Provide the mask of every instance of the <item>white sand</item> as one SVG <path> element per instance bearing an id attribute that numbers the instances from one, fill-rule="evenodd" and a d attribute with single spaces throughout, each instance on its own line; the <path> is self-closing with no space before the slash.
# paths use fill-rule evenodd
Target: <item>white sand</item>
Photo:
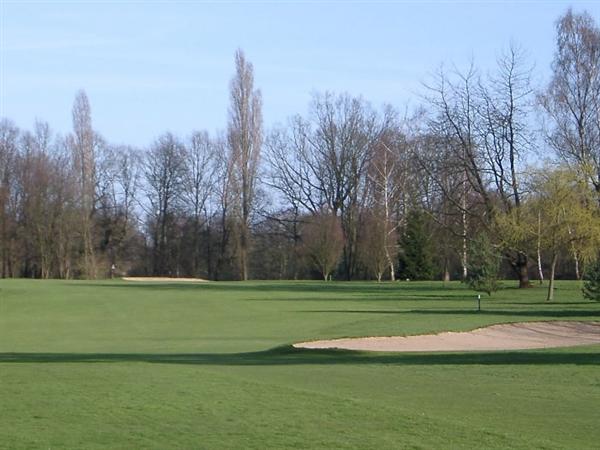
<path id="1" fill-rule="evenodd" d="M 600 344 L 600 322 L 552 321 L 502 324 L 494 325 L 465 332 L 443 332 L 437 334 L 406 336 L 351 338 L 306 342 L 295 344 L 295 348 L 322 349 L 339 349 L 373 351 L 404 352 L 457 351 L 482 351 L 536 349 L 585 345 Z"/>
<path id="2" fill-rule="evenodd" d="M 136 281 L 169 282 L 207 282 L 209 281 L 204 279 L 198 278 L 186 278 L 164 277 L 123 277 L 122 280 L 127 281 Z"/>

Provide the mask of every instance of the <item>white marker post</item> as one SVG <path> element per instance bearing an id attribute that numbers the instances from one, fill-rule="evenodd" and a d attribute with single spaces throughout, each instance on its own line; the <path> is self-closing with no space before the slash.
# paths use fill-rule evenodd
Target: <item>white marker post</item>
<path id="1" fill-rule="evenodd" d="M 479 293 L 477 297 L 478 305 L 478 310 L 476 311 L 480 312 L 481 310 L 480 304 L 481 296 Z"/>

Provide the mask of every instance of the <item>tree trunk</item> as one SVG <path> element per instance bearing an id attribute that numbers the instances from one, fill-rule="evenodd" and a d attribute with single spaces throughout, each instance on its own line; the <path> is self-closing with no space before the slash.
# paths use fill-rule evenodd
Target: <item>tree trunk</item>
<path id="1" fill-rule="evenodd" d="M 229 244 L 230 236 L 229 224 L 227 222 L 227 213 L 224 208 L 221 213 L 220 224 L 220 230 L 219 230 L 221 234 L 219 242 L 218 254 L 216 256 L 216 263 L 214 275 L 214 279 L 218 281 L 222 276 L 227 248 Z"/>
<path id="2" fill-rule="evenodd" d="M 573 248 L 573 254 L 575 266 L 575 272 L 576 278 L 577 280 L 581 280 L 581 277 L 579 265 L 579 257 L 577 252 L 575 248 Z"/>
<path id="3" fill-rule="evenodd" d="M 467 186 L 467 178 L 466 167 L 463 173 L 463 195 L 461 200 L 462 218 L 461 216 L 462 222 L 462 277 L 463 281 L 467 280 L 468 274 L 468 248 L 467 244 L 468 230 L 468 226 L 466 208 Z M 463 159 L 464 157 L 464 148 L 463 150 Z"/>
<path id="4" fill-rule="evenodd" d="M 580 281 L 579 259 L 579 257 L 573 241 L 572 242 L 573 237 L 573 233 L 571 227 L 567 225 L 567 228 L 568 234 L 571 240 L 571 248 L 573 255 L 575 266 L 575 271 L 576 279 Z M 563 207 L 563 212 L 566 216 L 566 212 L 564 208 Z"/>
<path id="5" fill-rule="evenodd" d="M 462 275 L 463 281 L 467 279 L 468 273 L 468 258 L 467 235 L 467 225 L 466 212 L 463 211 L 462 218 L 463 229 L 462 244 Z"/>
<path id="6" fill-rule="evenodd" d="M 248 245 L 248 232 L 246 224 L 243 224 L 241 232 L 241 243 L 240 248 L 241 280 L 246 282 L 248 279 L 248 263 L 247 259 Z"/>
<path id="7" fill-rule="evenodd" d="M 527 255 L 521 252 L 518 252 L 516 260 L 513 265 L 518 277 L 519 281 L 519 288 L 529 288 L 530 286 L 529 276 L 528 269 L 528 260 Z"/>
<path id="8" fill-rule="evenodd" d="M 540 285 L 543 284 L 544 278 L 542 267 L 541 254 L 540 250 L 538 248 L 537 255 L 537 263 L 538 273 L 539 283 Z"/>
<path id="9" fill-rule="evenodd" d="M 540 284 L 543 284 L 544 278 L 542 267 L 541 252 L 541 212 L 542 211 L 538 212 L 538 223 L 537 246 L 537 265 L 539 281 Z"/>
<path id="10" fill-rule="evenodd" d="M 206 249 L 207 271 L 208 278 L 212 280 L 214 277 L 213 258 L 211 241 L 212 237 L 212 233 L 210 225 L 210 222 L 207 221 L 206 232 L 206 236 L 205 243 Z"/>
<path id="11" fill-rule="evenodd" d="M 97 271 L 93 240 L 92 231 L 92 227 L 91 220 L 86 217 L 83 224 L 84 257 L 85 275 L 87 279 L 97 279 Z M 85 213 L 87 217 L 87 213 L 83 212 Z"/>
<path id="12" fill-rule="evenodd" d="M 385 256 L 389 267 L 390 275 L 390 279 L 391 281 L 395 281 L 395 272 L 394 263 L 391 257 L 388 247 L 386 245 L 385 250 Z"/>
<path id="13" fill-rule="evenodd" d="M 554 283 L 555 269 L 557 262 L 558 258 L 558 254 L 554 252 L 552 260 L 549 282 L 547 298 L 546 300 L 551 302 L 554 298 Z"/>
<path id="14" fill-rule="evenodd" d="M 450 276 L 448 260 L 446 259 L 444 263 L 444 269 L 443 278 L 443 282 L 446 283 L 450 281 Z"/>

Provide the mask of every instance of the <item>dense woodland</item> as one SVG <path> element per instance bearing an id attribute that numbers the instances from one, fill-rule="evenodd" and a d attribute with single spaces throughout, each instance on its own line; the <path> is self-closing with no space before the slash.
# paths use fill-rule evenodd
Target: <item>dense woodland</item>
<path id="1" fill-rule="evenodd" d="M 263 128 L 261 92 L 253 82 L 253 67 L 241 50 L 236 53 L 226 131 L 215 136 L 200 130 L 181 137 L 166 132 L 145 149 L 113 145 L 93 128 L 92 109 L 84 91 L 77 92 L 72 109 L 73 129 L 67 136 L 56 135 L 45 121 L 37 121 L 31 130 L 18 129 L 7 117 L 0 121 L 0 276 L 5 277 L 65 278 L 102 278 L 127 274 L 201 277 L 214 280 L 245 279 L 463 279 L 478 261 L 475 240 L 485 236 L 491 250 L 502 257 L 502 274 L 526 287 L 534 278 L 580 278 L 588 262 L 595 260 L 600 236 L 600 30 L 590 15 L 568 11 L 556 22 L 556 47 L 550 80 L 544 85 L 532 85 L 533 63 L 516 44 L 507 48 L 489 74 L 473 65 L 463 72 L 441 68 L 425 82 L 419 109 L 401 114 L 391 104 L 377 110 L 364 98 L 329 92 L 314 94 L 306 114 L 299 114 L 271 129 Z"/>

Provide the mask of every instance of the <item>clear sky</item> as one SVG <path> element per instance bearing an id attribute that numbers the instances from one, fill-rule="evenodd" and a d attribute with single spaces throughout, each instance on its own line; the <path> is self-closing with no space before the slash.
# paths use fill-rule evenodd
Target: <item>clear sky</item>
<path id="1" fill-rule="evenodd" d="M 423 80 L 442 63 L 463 67 L 472 59 L 483 68 L 490 67 L 501 50 L 514 40 L 529 52 L 538 80 L 547 79 L 554 48 L 554 21 L 571 5 L 575 11 L 587 10 L 600 24 L 600 3 L 596 1 L 478 1 L 348 1 L 54 1 L 0 0 L 1 32 L 0 115 L 13 119 L 19 127 L 30 128 L 36 116 L 49 122 L 54 130 L 65 134 L 71 127 L 71 107 L 76 90 L 84 88 L 90 99 L 95 128 L 111 142 L 145 146 L 165 130 L 185 136 L 195 129 L 214 131 L 225 128 L 228 103 L 228 84 L 233 72 L 233 54 L 239 46 L 255 67 L 255 83 L 263 92 L 265 126 L 284 121 L 291 114 L 305 113 L 312 91 L 343 91 L 363 96 L 377 106 L 387 102 L 401 108 L 418 103 Z"/>

